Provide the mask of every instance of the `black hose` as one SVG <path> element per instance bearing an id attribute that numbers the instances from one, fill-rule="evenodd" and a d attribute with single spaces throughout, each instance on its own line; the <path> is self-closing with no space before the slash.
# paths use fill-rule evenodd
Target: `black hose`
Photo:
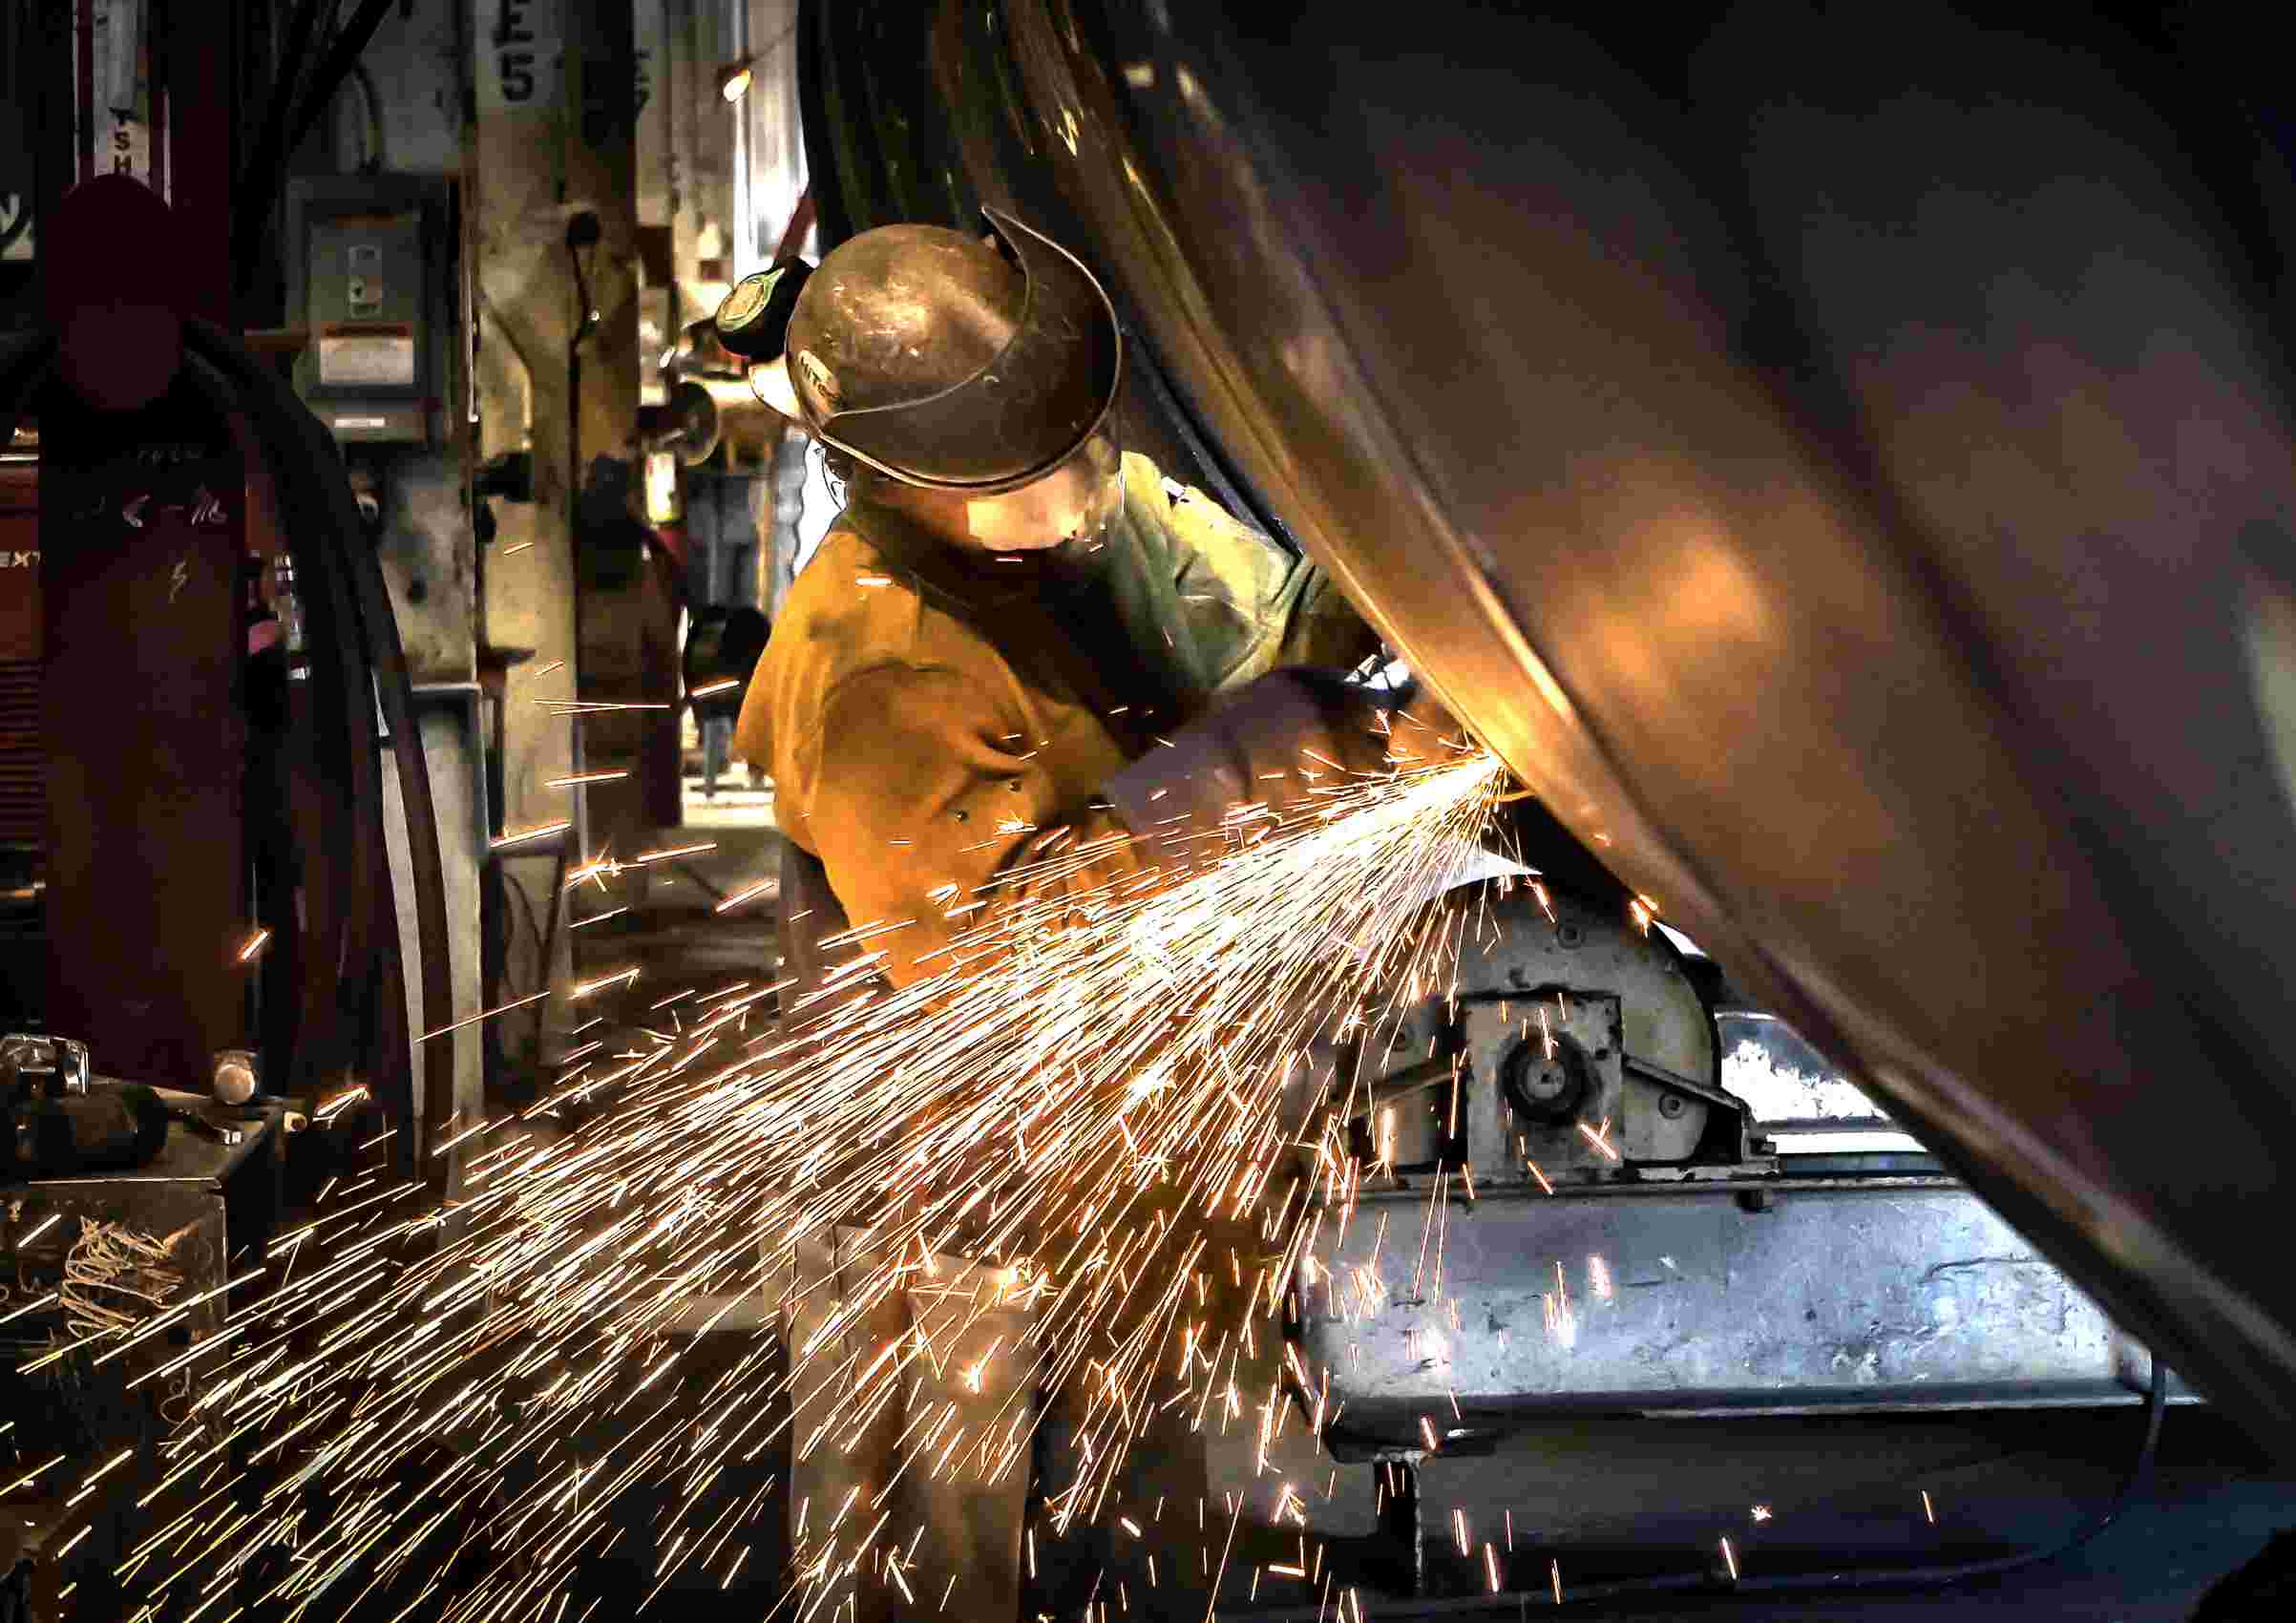
<path id="1" fill-rule="evenodd" d="M 328 112 L 388 12 L 398 0 L 367 0 L 333 42 L 318 68 L 298 108 L 285 154 L 296 152 Z"/>
<path id="2" fill-rule="evenodd" d="M 262 436 L 266 419 L 280 431 L 276 438 L 301 442 L 302 456 L 287 467 L 284 483 L 307 483 L 329 519 L 315 531 L 335 551 L 324 565 L 348 588 L 351 628 L 366 656 L 396 760 L 406 816 L 426 1020 L 453 1016 L 452 984 L 436 816 L 407 670 L 388 593 L 345 478 L 321 476 L 320 468 L 340 468 L 340 454 L 333 439 L 278 376 L 219 331 L 200 324 L 199 345 L 226 345 L 236 351 L 240 369 L 249 384 L 244 406 Z M 424 1120 L 432 1134 L 439 1132 L 453 1107 L 453 1048 L 450 1043 L 424 1049 Z M 396 945 L 395 908 L 384 913 L 382 923 L 390 945 Z M 445 1178 L 444 1162 L 425 1169 L 435 1182 Z M 394 1031 L 379 1037 L 394 1045 L 405 1039 Z M 379 793 L 369 801 L 380 812 Z"/>
<path id="3" fill-rule="evenodd" d="M 287 548 L 309 609 L 306 623 L 315 646 L 339 657 L 310 659 L 313 710 L 319 715 L 342 718 L 343 726 L 313 727 L 316 763 L 323 781 L 346 790 L 322 818 L 318 840 L 325 880 L 316 890 L 328 899 L 327 939 L 305 939 L 300 955 L 308 974 L 326 975 L 336 989 L 323 1025 L 299 1029 L 292 1052 L 275 1057 L 279 1067 L 269 1086 L 282 1093 L 307 1082 L 317 1084 L 360 1062 L 349 1037 L 360 1023 L 344 1005 L 345 993 L 365 994 L 366 980 L 340 973 L 347 966 L 364 963 L 372 925 L 362 906 L 371 906 L 370 875 L 378 846 L 355 839 L 367 804 L 377 796 L 370 705 L 363 703 L 373 685 L 355 640 L 347 633 L 346 607 L 320 560 L 295 539 L 306 534 L 307 518 L 284 523 Z M 183 374 L 220 415 L 237 411 L 240 392 L 229 376 L 203 356 L 187 348 Z M 295 988 L 307 1010 L 310 987 Z M 349 805 L 350 815 L 334 814 L 335 805 Z M 363 708 L 353 708 L 353 694 L 360 695 Z"/>
<path id="4" fill-rule="evenodd" d="M 305 0 L 291 22 L 288 46 L 262 134 L 235 198 L 232 229 L 232 251 L 238 269 L 238 291 L 246 293 L 259 263 L 263 228 L 282 193 L 286 163 L 325 116 L 395 0 L 365 0 L 315 68 L 301 97 L 292 101 L 285 93 L 293 86 L 291 63 L 305 53 L 318 0 Z"/>
<path id="5" fill-rule="evenodd" d="M 231 377 L 260 443 L 273 453 L 286 535 L 326 547 L 327 556 L 312 559 L 311 579 L 328 579 L 348 609 L 341 624 L 365 651 L 396 761 L 406 817 L 426 1021 L 452 1018 L 453 1003 L 436 815 L 395 616 L 346 477 L 328 477 L 323 470 L 340 470 L 340 449 L 286 384 L 241 345 L 207 322 L 186 321 L 185 347 Z M 423 1047 L 423 1118 L 430 1134 L 438 1135 L 453 1107 L 453 1043 Z M 447 1162 L 425 1156 L 420 1170 L 440 1190 L 450 1170 Z M 414 1171 L 411 1132 L 400 1135 L 401 1167 Z M 353 692 L 348 710 L 358 716 L 363 701 Z M 395 1033 L 379 1033 L 378 1041 L 405 1041 Z M 367 803 L 380 808 L 380 793 L 369 795 Z M 347 645 L 336 656 L 348 661 L 351 649 Z M 297 559 L 299 580 L 305 576 L 304 559 Z M 388 928 L 395 941 L 394 908 Z"/>
<path id="6" fill-rule="evenodd" d="M 291 148 L 283 144 L 294 103 L 293 93 L 297 69 L 307 53 L 323 0 L 303 0 L 292 15 L 278 58 L 278 67 L 264 117 L 247 166 L 242 175 L 234 204 L 231 237 L 233 258 L 240 268 L 239 285 L 242 292 L 248 286 L 256 262 L 262 222 L 267 216 Z"/>
<path id="7" fill-rule="evenodd" d="M 308 943 L 307 959 L 338 967 L 338 987 L 326 1025 L 301 1041 L 289 1077 L 327 1080 L 346 1067 L 365 1073 L 369 1063 L 361 1036 L 371 981 L 379 901 L 369 878 L 386 864 L 383 847 L 369 808 L 380 801 L 372 690 L 375 686 L 342 571 L 321 555 L 317 540 L 327 521 L 327 510 L 301 481 L 290 484 L 283 467 L 273 470 L 283 538 L 295 566 L 306 619 L 314 714 L 340 718 L 341 726 L 314 727 L 315 765 L 322 779 L 338 790 L 352 814 L 326 818 L 319 833 L 330 912 L 327 938 Z M 222 409 L 234 409 L 246 393 L 246 377 L 226 355 L 211 361 L 186 339 L 193 355 L 192 376 L 214 370 Z M 261 452 L 263 436 L 249 419 Z"/>

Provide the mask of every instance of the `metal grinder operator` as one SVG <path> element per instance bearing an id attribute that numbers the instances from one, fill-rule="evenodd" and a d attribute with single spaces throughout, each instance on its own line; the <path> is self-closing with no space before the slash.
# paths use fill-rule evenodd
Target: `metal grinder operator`
<path id="1" fill-rule="evenodd" d="M 1379 643 L 1322 573 L 1118 446 L 1107 426 L 1123 352 L 1112 305 L 1085 266 L 1047 238 L 990 208 L 991 237 L 907 223 L 867 231 L 839 246 L 802 283 L 780 358 L 754 373 L 758 392 L 824 444 L 849 503 L 791 588 L 742 709 L 732 752 L 772 775 L 783 833 L 782 941 L 793 1001 L 821 980 L 823 938 L 873 920 L 916 920 L 870 943 L 896 987 L 930 975 L 950 939 L 1043 887 L 978 888 L 1066 826 L 1079 845 L 1127 833 L 1088 868 L 1048 882 L 1080 892 L 1178 859 L 1160 835 L 1178 818 L 1208 826 L 1239 799 L 1284 801 L 1308 793 L 1303 748 L 1351 770 L 1386 770 L 1390 744 L 1371 695 L 1341 681 Z M 1022 1467 L 991 1484 L 906 1471 L 895 1485 L 922 1538 L 913 1559 L 937 1590 L 955 1572 L 950 1614 L 990 1619 L 1072 1611 L 1082 1600 L 1042 1573 L 1022 1611 L 1022 1533 L 1031 1473 Z M 815 1527 L 858 1486 L 873 1500 L 892 1472 L 904 1416 L 888 1414 L 857 1447 L 815 1449 L 792 1467 L 791 1513 L 810 1502 Z M 954 1373 L 998 1338 L 1017 1346 L 1026 1315 L 1002 1309 L 980 1318 L 911 1402 L 993 1415 L 1013 1393 L 993 1375 L 973 1392 Z M 783 1333 L 806 1343 L 841 1296 L 832 1240 L 797 1244 Z M 889 1313 L 850 1332 L 854 1350 L 908 1330 Z M 882 1584 L 854 1591 L 858 1612 L 894 1599 Z"/>

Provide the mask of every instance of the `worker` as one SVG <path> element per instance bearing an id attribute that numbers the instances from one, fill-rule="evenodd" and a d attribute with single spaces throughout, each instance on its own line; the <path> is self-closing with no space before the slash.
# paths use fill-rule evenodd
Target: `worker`
<path id="1" fill-rule="evenodd" d="M 1112 306 L 1090 271 L 1056 242 L 993 208 L 986 237 L 927 225 L 890 225 L 851 238 L 811 272 L 790 313 L 784 352 L 753 374 L 759 393 L 822 445 L 848 504 L 790 589 L 741 710 L 732 751 L 770 774 L 785 846 L 781 900 L 788 1007 L 822 980 L 822 939 L 858 925 L 908 921 L 868 942 L 887 981 L 904 987 L 946 965 L 951 940 L 1051 886 L 1077 894 L 1141 874 L 1181 872 L 1200 832 L 1238 800 L 1284 802 L 1311 792 L 1321 760 L 1354 771 L 1389 770 L 1392 724 L 1371 693 L 1341 679 L 1380 645 L 1325 575 L 1120 445 L 1109 422 L 1121 379 L 1122 343 Z M 987 1484 L 917 1470 L 897 1484 L 923 1530 L 914 1564 L 936 1589 L 956 1577 L 945 1611 L 998 1622 L 1023 1612 L 1020 1549 L 1027 1470 Z M 791 1514 L 822 1521 L 859 1487 L 879 1498 L 907 1414 L 888 1413 L 851 1446 L 795 1444 Z M 1008 1312 L 987 1315 L 924 1370 L 906 1413 L 955 1402 L 965 1414 L 996 1415 L 1012 1393 L 994 1370 L 979 1392 L 958 1385 L 973 1342 L 1017 1346 L 1027 1326 Z M 784 1334 L 811 1343 L 843 1297 L 838 1276 L 867 1264 L 832 1236 L 790 1258 Z M 1033 883 L 1021 869 L 1065 828 L 1092 859 Z M 844 1327 L 854 1348 L 882 1346 L 908 1328 L 890 1303 L 874 1322 Z"/>

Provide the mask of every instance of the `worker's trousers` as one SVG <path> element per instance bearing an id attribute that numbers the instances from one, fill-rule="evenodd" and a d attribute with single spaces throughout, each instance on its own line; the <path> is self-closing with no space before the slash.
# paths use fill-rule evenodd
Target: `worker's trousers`
<path id="1" fill-rule="evenodd" d="M 908 1275 L 907 1286 L 855 1317 L 849 1308 L 877 1262 L 856 1231 L 846 1230 L 780 1248 L 781 1334 L 793 1369 L 790 1508 L 793 1553 L 801 1575 L 812 1574 L 800 1614 L 826 1623 L 943 1614 L 971 1623 L 1008 1623 L 1019 1611 L 1034 1414 L 1030 1309 L 1001 1298 L 993 1270 L 966 1259 L 944 1256 Z"/>

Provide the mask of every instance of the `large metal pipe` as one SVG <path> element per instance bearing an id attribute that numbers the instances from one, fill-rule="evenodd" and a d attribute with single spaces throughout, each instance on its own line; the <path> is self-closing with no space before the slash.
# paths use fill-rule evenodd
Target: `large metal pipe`
<path id="1" fill-rule="evenodd" d="M 914 19 L 932 44 L 924 68 L 851 49 L 826 9 L 810 45 L 821 107 L 933 101 L 933 118 L 874 139 L 947 143 L 975 191 L 1076 235 L 1235 470 L 1578 839 L 1850 1068 L 2114 1314 L 2284 1444 L 2296 1444 L 2296 1276 L 2260 1238 L 2296 1115 L 2284 943 L 2296 935 L 2295 792 L 2258 676 L 2295 669 L 2283 339 L 2252 265 L 2274 250 L 2218 79 L 2099 24 L 2066 41 L 2003 33 L 1927 7 L 1838 22 L 1748 8 L 1677 35 L 1642 11 L 1600 33 L 1464 5 L 1416 14 L 1401 44 L 1390 13 L 1009 0 L 987 18 L 944 6 Z M 851 216 L 935 169 L 907 160 L 824 197 L 824 220 Z"/>

